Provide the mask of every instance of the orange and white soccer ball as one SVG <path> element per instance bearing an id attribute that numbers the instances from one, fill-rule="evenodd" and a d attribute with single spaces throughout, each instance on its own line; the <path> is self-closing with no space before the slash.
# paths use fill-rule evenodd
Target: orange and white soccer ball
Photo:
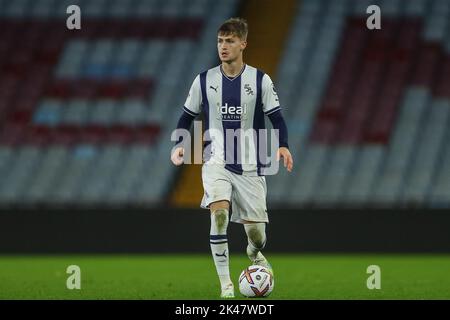
<path id="1" fill-rule="evenodd" d="M 269 272 L 267 268 L 257 265 L 252 265 L 241 272 L 239 279 L 239 289 L 242 295 L 249 297 L 265 297 L 269 296 L 272 291 L 274 287 L 274 282 L 273 275 Z"/>

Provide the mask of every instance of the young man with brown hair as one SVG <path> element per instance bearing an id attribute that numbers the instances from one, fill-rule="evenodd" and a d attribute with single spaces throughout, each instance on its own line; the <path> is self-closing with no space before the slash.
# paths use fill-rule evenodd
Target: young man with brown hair
<path id="1" fill-rule="evenodd" d="M 282 116 L 278 97 L 271 79 L 267 74 L 243 62 L 243 52 L 247 45 L 248 26 L 245 20 L 240 18 L 233 18 L 224 22 L 218 30 L 217 47 L 221 65 L 203 72 L 195 78 L 184 106 L 184 111 L 178 123 L 177 129 L 189 129 L 194 118 L 203 112 L 205 127 L 204 163 L 202 169 L 202 176 L 204 191 L 201 207 L 209 209 L 211 213 L 210 246 L 221 285 L 221 298 L 234 298 L 234 287 L 229 274 L 229 257 L 227 237 L 227 228 L 229 220 L 243 224 L 248 238 L 247 253 L 253 264 L 261 265 L 273 270 L 261 251 L 266 243 L 265 227 L 268 222 L 266 203 L 266 183 L 264 175 L 267 163 L 263 159 L 266 154 L 260 150 L 264 138 L 258 134 L 265 129 L 264 115 L 268 116 L 278 133 L 279 147 L 277 151 L 277 160 L 283 158 L 285 166 L 290 173 L 293 166 L 293 160 L 288 147 L 287 127 Z M 175 165 L 183 164 L 184 147 L 178 145 L 173 151 L 171 159 Z M 240 134 L 246 130 L 252 130 L 256 134 L 244 135 Z M 230 205 L 232 214 L 229 218 Z"/>

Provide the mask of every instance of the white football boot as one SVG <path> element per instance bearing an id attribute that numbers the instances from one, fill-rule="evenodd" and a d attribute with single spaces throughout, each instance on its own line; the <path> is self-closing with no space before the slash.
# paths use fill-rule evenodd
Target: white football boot
<path id="1" fill-rule="evenodd" d="M 255 259 L 254 260 L 250 259 L 254 265 L 257 265 L 265 267 L 272 275 L 273 276 L 274 276 L 273 269 L 271 265 L 261 252 L 258 252 L 258 253 Z"/>
<path id="2" fill-rule="evenodd" d="M 235 297 L 234 292 L 234 287 L 233 283 L 229 283 L 229 284 L 223 287 L 222 286 L 221 294 L 221 298 L 233 298 Z"/>

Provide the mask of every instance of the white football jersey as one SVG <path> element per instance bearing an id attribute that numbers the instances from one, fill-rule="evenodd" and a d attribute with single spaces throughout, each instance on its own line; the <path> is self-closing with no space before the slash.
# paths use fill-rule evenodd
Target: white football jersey
<path id="1" fill-rule="evenodd" d="M 205 141 L 204 148 L 204 162 L 209 163 L 223 164 L 225 168 L 237 174 L 252 175 L 264 175 L 263 170 L 267 159 L 266 133 L 260 129 L 265 129 L 265 116 L 280 110 L 280 103 L 271 78 L 258 69 L 245 64 L 240 74 L 233 78 L 226 76 L 219 65 L 200 74 L 195 78 L 184 106 L 184 111 L 195 117 L 203 112 L 204 118 Z"/>

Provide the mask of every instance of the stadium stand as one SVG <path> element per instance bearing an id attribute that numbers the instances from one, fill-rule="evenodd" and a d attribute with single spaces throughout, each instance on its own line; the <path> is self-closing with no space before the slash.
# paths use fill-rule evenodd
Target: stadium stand
<path id="1" fill-rule="evenodd" d="M 26 0 L 0 1 L 0 175 L 0 206 L 96 206 L 161 206 L 178 197 L 181 186 L 192 189 L 180 204 L 191 206 L 200 202 L 201 184 L 190 185 L 179 181 L 192 181 L 188 168 L 176 169 L 169 161 L 171 146 L 170 135 L 175 126 L 190 85 L 196 74 L 216 64 L 215 33 L 221 22 L 237 13 L 240 1 L 186 0 L 117 0 L 99 1 L 77 0 Z M 268 177 L 268 207 L 368 207 L 450 207 L 450 197 L 450 2 L 446 0 L 407 0 L 359 1 L 301 0 L 289 11 L 293 20 L 286 19 L 281 42 L 270 56 L 268 70 L 275 82 L 289 127 L 291 149 L 295 162 L 294 173 L 288 174 L 282 167 L 278 175 Z M 65 27 L 66 9 L 71 3 L 82 7 L 82 30 L 69 31 Z M 377 3 L 382 9 L 382 29 L 370 31 L 366 28 L 366 7 Z M 251 33 L 268 34 L 260 26 L 249 19 Z M 252 55 L 265 54 L 256 50 Z"/>
<path id="2" fill-rule="evenodd" d="M 288 182 L 286 173 L 269 178 L 274 192 L 268 194 L 273 205 L 332 207 L 341 205 L 389 207 L 394 206 L 416 206 L 445 207 L 449 205 L 448 166 L 445 161 L 448 145 L 445 139 L 449 132 L 448 111 L 449 107 L 448 64 L 450 36 L 449 2 L 444 0 L 418 1 L 377 1 L 382 10 L 382 30 L 368 31 L 365 27 L 365 9 L 374 1 L 303 1 L 292 29 L 278 73 L 278 90 L 288 115 L 294 156 L 297 160 L 293 185 Z"/>
<path id="3" fill-rule="evenodd" d="M 176 117 L 183 103 L 191 80 L 201 67 L 212 64 L 214 57 L 214 31 L 217 25 L 233 13 L 236 3 L 232 1 L 218 5 L 211 0 L 179 1 L 120 0 L 116 1 L 0 1 L 1 70 L 0 97 L 1 118 L 0 155 L 2 179 L 0 201 L 2 205 L 34 205 L 38 204 L 77 205 L 119 204 L 157 205 L 164 201 L 172 182 L 173 168 L 168 161 L 170 153 L 170 134 L 176 123 Z M 71 3 L 82 7 L 82 30 L 70 31 L 65 28 L 66 9 Z"/>

